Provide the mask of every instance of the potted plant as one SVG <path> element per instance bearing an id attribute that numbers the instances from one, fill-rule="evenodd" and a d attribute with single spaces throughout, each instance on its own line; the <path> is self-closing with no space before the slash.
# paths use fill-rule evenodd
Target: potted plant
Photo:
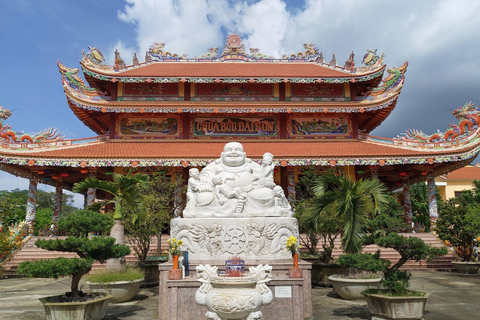
<path id="1" fill-rule="evenodd" d="M 459 258 L 459 261 L 453 262 L 455 269 L 459 272 L 473 274 L 477 273 L 480 267 L 480 263 L 473 260 L 473 251 L 474 243 L 480 232 L 480 181 L 474 181 L 475 187 L 473 191 L 468 190 L 463 192 L 460 197 L 451 199 L 439 207 L 439 218 L 436 223 L 436 231 L 439 237 L 450 244 Z"/>
<path id="2" fill-rule="evenodd" d="M 122 270 L 107 270 L 86 276 L 86 282 L 89 286 L 91 292 L 105 292 L 113 296 L 110 302 L 117 303 L 129 301 L 135 296 L 139 289 L 141 284 L 144 280 L 144 275 L 143 271 L 137 268 L 130 268 L 128 267 Z"/>
<path id="3" fill-rule="evenodd" d="M 57 224 L 60 231 L 71 235 L 64 239 L 36 240 L 35 245 L 46 250 L 68 252 L 75 252 L 80 258 L 67 258 L 61 257 L 51 260 L 42 260 L 22 262 L 16 272 L 32 277 L 47 278 L 58 278 L 64 276 L 72 276 L 70 291 L 63 295 L 48 297 L 40 299 L 44 306 L 48 319 L 103 319 L 108 303 L 112 296 L 101 293 L 86 294 L 79 290 L 80 279 L 91 270 L 94 261 L 104 262 L 108 259 L 128 255 L 130 251 L 129 246 L 114 244 L 115 239 L 111 237 L 96 236 L 88 239 L 88 234 L 93 231 L 108 232 L 114 223 L 111 217 L 91 210 L 80 210 L 62 217 Z"/>
<path id="4" fill-rule="evenodd" d="M 370 221 L 368 229 L 370 233 L 362 239 L 363 245 L 376 244 L 381 247 L 392 248 L 400 254 L 401 258 L 391 267 L 389 261 L 382 259 L 377 255 L 362 254 L 356 255 L 349 254 L 339 258 L 339 264 L 368 271 L 378 271 L 383 272 L 382 289 L 368 289 L 362 293 L 366 298 L 369 309 L 373 316 L 379 319 L 423 319 L 424 311 L 428 293 L 409 290 L 411 273 L 399 270 L 407 260 L 419 261 L 447 254 L 446 247 L 437 248 L 427 245 L 420 238 L 403 236 L 394 231 L 402 229 L 403 221 L 398 217 L 392 217 L 384 214 L 376 217 Z"/>

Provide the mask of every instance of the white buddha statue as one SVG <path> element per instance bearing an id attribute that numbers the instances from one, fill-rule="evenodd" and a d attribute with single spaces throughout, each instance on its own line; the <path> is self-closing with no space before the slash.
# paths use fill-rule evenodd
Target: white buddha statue
<path id="1" fill-rule="evenodd" d="M 189 205 L 183 212 L 184 218 L 197 217 L 244 217 L 267 216 L 292 216 L 291 208 L 284 205 L 280 210 L 275 206 L 286 201 L 284 194 L 279 196 L 285 201 L 278 201 L 279 193 L 272 190 L 277 186 L 273 183 L 272 156 L 268 152 L 264 158 L 270 161 L 267 165 L 262 166 L 246 157 L 242 144 L 235 142 L 229 142 L 225 146 L 220 158 L 205 167 L 199 175 L 199 181 L 196 185 L 195 198 L 195 205 Z"/>

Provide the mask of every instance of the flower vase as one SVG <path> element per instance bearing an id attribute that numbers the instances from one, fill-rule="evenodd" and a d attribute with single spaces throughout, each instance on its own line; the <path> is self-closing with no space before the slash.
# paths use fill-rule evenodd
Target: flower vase
<path id="1" fill-rule="evenodd" d="M 173 255 L 173 269 L 179 269 L 179 255 Z"/>
<path id="2" fill-rule="evenodd" d="M 293 267 L 289 269 L 289 277 L 292 278 L 303 278 L 303 272 L 299 267 L 298 269 L 299 258 L 297 253 L 295 254 L 293 254 Z"/>
<path id="3" fill-rule="evenodd" d="M 183 278 L 183 270 L 181 269 L 179 269 L 179 255 L 174 255 L 172 256 L 173 264 L 173 269 L 171 270 L 169 270 L 168 279 L 171 280 L 179 280 Z"/>
<path id="4" fill-rule="evenodd" d="M 298 268 L 298 263 L 299 259 L 298 254 L 294 254 L 293 257 L 293 266 L 294 268 Z"/>

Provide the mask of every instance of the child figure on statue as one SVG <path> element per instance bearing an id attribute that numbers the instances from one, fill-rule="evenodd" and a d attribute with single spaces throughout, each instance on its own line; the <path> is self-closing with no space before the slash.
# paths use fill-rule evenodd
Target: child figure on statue
<path id="1" fill-rule="evenodd" d="M 275 186 L 273 174 L 274 172 L 273 156 L 272 154 L 267 152 L 263 155 L 262 164 L 262 171 L 260 175 L 258 176 L 256 180 L 258 180 L 258 185 L 261 187 L 273 188 Z"/>

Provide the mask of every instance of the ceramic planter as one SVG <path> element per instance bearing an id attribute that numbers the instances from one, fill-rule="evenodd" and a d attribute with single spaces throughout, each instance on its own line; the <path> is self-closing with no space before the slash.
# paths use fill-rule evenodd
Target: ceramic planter
<path id="1" fill-rule="evenodd" d="M 453 265 L 456 271 L 460 273 L 469 274 L 476 274 L 480 268 L 480 262 L 466 262 L 459 261 L 455 262 L 452 262 Z"/>
<path id="2" fill-rule="evenodd" d="M 377 294 L 365 294 L 366 300 L 370 311 L 372 315 L 372 319 L 381 320 L 403 319 L 406 320 L 419 320 L 423 319 L 427 298 L 431 295 L 427 293 L 423 296 L 417 296 L 395 297 L 388 296 Z"/>
<path id="3" fill-rule="evenodd" d="M 112 303 L 116 303 L 128 301 L 132 299 L 135 296 L 139 289 L 141 284 L 144 280 L 144 278 L 132 281 L 121 281 L 105 283 L 86 282 L 89 286 L 91 292 L 104 292 L 109 294 L 113 296 L 111 300 Z"/>
<path id="4" fill-rule="evenodd" d="M 342 277 L 338 275 L 334 275 L 327 277 L 331 282 L 336 293 L 342 298 L 348 300 L 355 300 L 366 299 L 361 293 L 368 289 L 379 289 L 380 287 L 382 278 L 378 277 L 365 279 L 353 279 Z"/>
<path id="5" fill-rule="evenodd" d="M 50 298 L 55 298 L 53 297 L 49 297 L 40 299 L 44 306 L 47 320 L 99 320 L 104 318 L 105 316 L 108 304 L 112 297 L 111 295 L 105 295 L 105 296 L 83 302 L 48 302 Z"/>

